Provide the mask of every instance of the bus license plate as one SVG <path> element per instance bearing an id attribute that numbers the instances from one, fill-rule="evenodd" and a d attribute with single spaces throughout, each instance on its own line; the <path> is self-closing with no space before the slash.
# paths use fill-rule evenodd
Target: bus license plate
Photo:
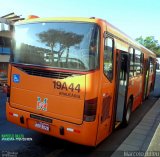
<path id="1" fill-rule="evenodd" d="M 36 122 L 35 125 L 35 127 L 46 131 L 49 131 L 50 129 L 48 124 L 40 122 Z"/>

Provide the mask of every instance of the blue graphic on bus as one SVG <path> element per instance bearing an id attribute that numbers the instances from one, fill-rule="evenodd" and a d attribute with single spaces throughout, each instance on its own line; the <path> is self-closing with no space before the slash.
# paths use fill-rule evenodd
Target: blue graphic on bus
<path id="1" fill-rule="evenodd" d="M 13 82 L 15 83 L 19 83 L 20 81 L 20 75 L 18 74 L 13 74 Z"/>

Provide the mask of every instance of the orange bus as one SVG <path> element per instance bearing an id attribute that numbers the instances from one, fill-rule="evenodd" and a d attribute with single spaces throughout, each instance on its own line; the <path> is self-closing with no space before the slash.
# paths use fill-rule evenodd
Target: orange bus
<path id="1" fill-rule="evenodd" d="M 6 108 L 7 119 L 15 124 L 66 140 L 76 143 L 91 146 L 96 146 L 110 134 L 118 124 L 128 125 L 129 121 L 132 110 L 133 111 L 142 103 L 143 99 L 147 97 L 149 93 L 154 86 L 155 72 L 155 54 L 138 44 L 116 28 L 104 20 L 96 18 L 34 18 L 19 22 L 15 26 L 15 33 L 13 43 L 13 53 L 11 56 L 11 62 L 8 73 L 7 97 Z M 145 88 L 146 92 L 143 92 Z"/>

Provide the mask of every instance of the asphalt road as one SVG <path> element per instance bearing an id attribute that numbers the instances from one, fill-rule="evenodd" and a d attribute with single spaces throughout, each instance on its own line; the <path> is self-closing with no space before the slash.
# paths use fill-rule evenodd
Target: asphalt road
<path id="1" fill-rule="evenodd" d="M 159 89 L 158 84 L 160 81 L 160 72 L 157 72 L 156 83 L 155 90 L 151 94 L 147 100 L 133 113 L 132 114 L 130 124 L 127 128 L 119 128 L 114 131 L 108 138 L 95 148 L 83 146 L 72 143 L 58 139 L 57 138 L 46 135 L 30 130 L 23 128 L 11 123 L 6 120 L 5 111 L 5 104 L 6 98 L 5 94 L 4 94 L 0 92 L 0 148 L 0 156 L 5 156 L 5 154 L 8 154 L 13 157 L 13 156 L 24 157 L 83 157 L 107 157 L 111 155 L 130 133 L 154 104 L 156 100 L 160 97 L 160 87 Z M 26 138 L 32 139 L 32 141 L 2 141 L 2 136 L 6 134 L 17 134 L 22 135 Z"/>

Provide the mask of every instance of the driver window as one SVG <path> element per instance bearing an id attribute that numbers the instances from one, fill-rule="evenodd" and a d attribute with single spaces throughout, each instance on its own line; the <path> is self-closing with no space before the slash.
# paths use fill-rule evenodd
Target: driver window
<path id="1" fill-rule="evenodd" d="M 105 42 L 104 49 L 104 73 L 109 80 L 112 80 L 113 78 L 113 52 L 114 48 L 113 43 L 113 39 L 108 37 L 106 38 L 104 44 Z"/>

